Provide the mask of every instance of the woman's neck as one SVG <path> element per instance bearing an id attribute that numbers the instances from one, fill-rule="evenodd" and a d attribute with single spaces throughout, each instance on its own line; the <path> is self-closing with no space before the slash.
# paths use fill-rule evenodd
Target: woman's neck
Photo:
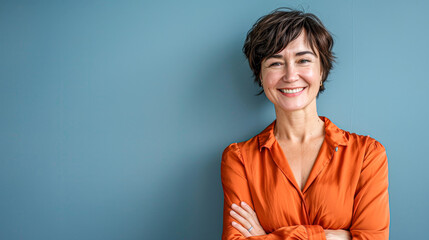
<path id="1" fill-rule="evenodd" d="M 324 122 L 319 118 L 315 104 L 312 104 L 315 106 L 311 106 L 311 105 L 304 109 L 300 110 L 287 112 L 277 107 L 275 107 L 277 117 L 274 132 L 277 141 L 284 141 L 298 143 L 305 143 L 319 137 L 324 136 Z"/>

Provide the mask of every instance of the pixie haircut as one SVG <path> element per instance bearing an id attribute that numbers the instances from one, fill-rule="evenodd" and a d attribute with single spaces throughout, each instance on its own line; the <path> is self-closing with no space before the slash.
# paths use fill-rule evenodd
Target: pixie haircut
<path id="1" fill-rule="evenodd" d="M 292 41 L 299 37 L 304 29 L 308 43 L 313 51 L 319 58 L 321 63 L 322 79 L 322 85 L 320 86 L 319 93 L 325 90 L 324 84 L 332 68 L 335 57 L 332 51 L 333 43 L 333 39 L 331 35 L 324 26 L 320 19 L 313 14 L 286 8 L 278 8 L 272 12 L 258 19 L 248 33 L 243 47 L 243 51 L 247 58 L 251 69 L 254 75 L 254 79 L 260 87 L 262 86 L 260 78 L 261 68 L 261 63 L 267 58 L 281 51 Z M 263 90 L 259 93 L 262 94 Z"/>

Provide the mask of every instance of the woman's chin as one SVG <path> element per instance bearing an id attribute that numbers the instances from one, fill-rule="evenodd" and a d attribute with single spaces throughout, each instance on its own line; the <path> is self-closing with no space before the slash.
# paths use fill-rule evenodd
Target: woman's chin
<path id="1" fill-rule="evenodd" d="M 275 108 L 281 111 L 286 113 L 290 113 L 302 111 L 305 109 L 303 106 L 299 105 L 282 105 L 284 106 L 279 106 Z"/>

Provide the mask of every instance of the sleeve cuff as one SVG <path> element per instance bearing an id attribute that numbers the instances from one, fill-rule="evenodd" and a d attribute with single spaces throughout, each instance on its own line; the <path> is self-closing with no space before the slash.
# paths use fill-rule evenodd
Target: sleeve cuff
<path id="1" fill-rule="evenodd" d="M 307 231 L 308 235 L 308 239 L 311 240 L 326 240 L 325 232 L 324 232 L 323 228 L 319 225 L 305 225 L 305 227 Z"/>

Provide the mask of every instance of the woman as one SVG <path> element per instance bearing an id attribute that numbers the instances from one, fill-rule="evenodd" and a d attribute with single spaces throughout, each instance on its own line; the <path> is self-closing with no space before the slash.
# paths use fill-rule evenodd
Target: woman
<path id="1" fill-rule="evenodd" d="M 322 92 L 334 58 L 332 51 L 333 39 L 318 18 L 312 14 L 286 9 L 279 9 L 259 19 L 248 33 L 243 49 L 255 77 L 268 99 L 274 104 L 276 120 L 258 135 L 245 142 L 231 144 L 225 150 L 222 157 L 221 170 L 224 193 L 224 211 L 222 240 L 253 238 L 251 239 L 388 239 L 389 225 L 388 180 L 387 160 L 384 147 L 372 138 L 341 130 L 328 119 L 317 115 L 316 101 L 318 94 Z"/>

